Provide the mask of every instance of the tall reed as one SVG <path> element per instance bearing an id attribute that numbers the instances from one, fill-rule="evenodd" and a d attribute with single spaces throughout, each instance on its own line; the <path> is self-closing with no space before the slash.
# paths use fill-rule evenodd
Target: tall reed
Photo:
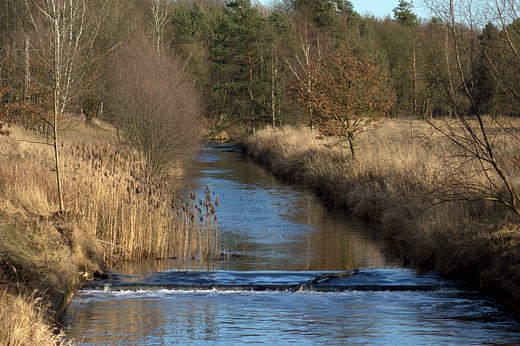
<path id="1" fill-rule="evenodd" d="M 83 214 L 96 225 L 96 236 L 104 245 L 106 258 L 112 260 L 120 258 L 131 260 L 153 257 L 160 258 L 195 258 L 203 260 L 219 256 L 220 252 L 215 207 L 208 187 L 205 191 L 204 201 L 197 201 L 197 195 L 192 193 L 186 202 L 177 196 L 167 181 L 157 179 L 151 176 L 136 156 L 121 150 L 112 150 L 106 145 L 90 145 L 82 144 L 63 149 L 66 153 L 64 162 L 65 176 L 70 177 L 64 183 L 66 209 Z"/>
<path id="2" fill-rule="evenodd" d="M 60 144 L 62 180 L 66 213 L 57 212 L 56 176 L 53 167 L 52 148 L 41 138 L 19 127 L 14 127 L 10 138 L 0 137 L 0 229 L 1 237 L 0 248 L 0 345 L 47 345 L 62 344 L 62 336 L 54 334 L 44 315 L 58 306 L 58 300 L 52 301 L 53 305 L 42 305 L 41 295 L 57 298 L 66 290 L 81 271 L 93 273 L 99 269 L 99 257 L 104 257 L 105 264 L 110 265 L 120 259 L 138 260 L 144 258 L 176 258 L 184 261 L 194 258 L 203 262 L 209 259 L 219 259 L 221 255 L 220 240 L 217 225 L 218 198 L 206 187 L 203 198 L 198 199 L 195 192 L 185 201 L 176 195 L 173 189 L 166 181 L 153 178 L 134 155 L 107 143 L 109 137 L 113 140 L 113 130 L 102 123 L 96 130 L 73 118 L 66 138 L 75 137 L 90 144 L 77 145 L 67 141 Z M 33 290 L 37 287 L 48 291 L 43 292 Z M 20 295 L 11 295 L 18 288 Z"/>
<path id="3" fill-rule="evenodd" d="M 66 213 L 85 218 L 91 223 L 92 235 L 104 250 L 104 258 L 112 262 L 119 259 L 134 260 L 153 257 L 157 258 L 198 259 L 203 260 L 220 257 L 220 239 L 218 234 L 215 196 L 206 188 L 204 198 L 197 200 L 197 194 L 192 193 L 186 202 L 176 195 L 173 186 L 167 181 L 152 177 L 137 157 L 129 151 L 107 143 L 106 137 L 95 138 L 96 133 L 83 125 L 74 123 L 71 127 L 76 132 L 75 137 L 84 139 L 88 144 L 61 143 L 60 150 L 62 165 L 62 181 Z M 43 141 L 20 128 L 16 128 L 12 139 L 0 138 L 0 148 L 4 154 L 0 158 L 0 196 L 3 200 L 43 216 L 50 216 L 57 208 L 55 174 L 52 170 L 52 152 L 48 146 L 34 143 Z"/>

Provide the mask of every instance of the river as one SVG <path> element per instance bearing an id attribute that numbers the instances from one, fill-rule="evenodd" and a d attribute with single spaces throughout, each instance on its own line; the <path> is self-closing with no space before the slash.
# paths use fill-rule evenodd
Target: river
<path id="1" fill-rule="evenodd" d="M 327 207 L 309 191 L 282 182 L 225 143 L 207 143 L 177 185 L 183 194 L 188 188 L 201 190 L 207 186 L 219 196 L 218 224 L 226 250 L 238 256 L 226 260 L 205 263 L 201 266 L 198 262 L 154 261 L 123 265 L 110 269 L 113 279 L 97 282 L 77 293 L 62 321 L 67 336 L 83 345 L 163 345 L 182 344 L 205 345 L 268 344 L 340 345 L 520 345 L 520 325 L 506 309 L 476 292 L 464 290 L 455 282 L 445 280 L 434 273 L 422 273 L 406 266 L 405 258 L 386 249 L 374 230 Z"/>

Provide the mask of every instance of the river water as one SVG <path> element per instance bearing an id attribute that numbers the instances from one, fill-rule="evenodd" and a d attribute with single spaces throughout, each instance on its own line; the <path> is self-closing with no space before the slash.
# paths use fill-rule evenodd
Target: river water
<path id="1" fill-rule="evenodd" d="M 339 212 L 329 210 L 309 191 L 284 183 L 234 150 L 232 146 L 216 143 L 208 143 L 187 171 L 186 177 L 176 183 L 180 190 L 209 188 L 219 196 L 218 222 L 226 252 L 237 254 L 236 258 L 203 264 L 172 261 L 154 261 L 123 265 L 111 269 L 112 279 L 97 282 L 77 294 L 62 321 L 68 337 L 83 345 L 168 345 L 179 344 L 212 345 L 262 344 L 344 345 L 520 345 L 520 325 L 508 311 L 479 293 L 463 290 L 457 283 L 445 280 L 434 273 L 422 273 L 404 266 L 404 258 L 386 249 L 375 231 Z"/>

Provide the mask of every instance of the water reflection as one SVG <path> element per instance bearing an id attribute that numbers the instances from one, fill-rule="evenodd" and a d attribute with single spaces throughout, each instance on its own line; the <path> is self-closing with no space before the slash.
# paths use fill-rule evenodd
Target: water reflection
<path id="1" fill-rule="evenodd" d="M 173 344 L 228 345 L 251 343 L 279 344 L 370 345 L 519 345 L 520 325 L 499 306 L 476 293 L 460 291 L 450 286 L 439 285 L 438 280 L 418 275 L 414 270 L 392 269 L 402 266 L 402 260 L 386 255 L 376 233 L 336 212 L 327 210 L 312 193 L 282 183 L 260 167 L 250 162 L 238 153 L 226 151 L 232 148 L 210 143 L 202 152 L 183 180 L 177 182 L 178 187 L 190 185 L 198 189 L 208 186 L 219 195 L 221 205 L 218 210 L 219 226 L 229 250 L 237 243 L 237 252 L 247 256 L 206 263 L 201 267 L 199 262 L 155 261 L 122 264 L 112 270 L 120 281 L 101 283 L 100 287 L 83 290 L 72 302 L 64 319 L 67 335 L 85 345 L 169 345 Z M 342 271 L 359 267 L 363 272 L 348 278 L 355 285 L 342 292 L 291 292 L 287 289 L 254 291 L 253 287 L 269 282 L 283 286 L 315 277 L 315 271 Z M 203 273 L 179 272 L 187 269 L 212 271 Z M 244 272 L 227 272 L 223 270 L 240 270 Z M 221 283 L 220 289 L 211 288 Z"/>
<path id="2" fill-rule="evenodd" d="M 457 291 L 413 292 L 371 292 L 349 291 L 341 293 L 238 292 L 189 291 L 120 292 L 97 292 L 85 293 L 72 307 L 68 318 L 75 320 L 75 325 L 88 326 L 83 345 L 168 345 L 176 343 L 184 344 L 225 345 L 251 343 L 282 344 L 289 343 L 335 345 L 340 344 L 361 345 L 512 345 L 518 343 L 518 324 L 498 307 L 476 294 Z M 76 335 L 73 327 L 68 330 L 68 335 Z M 98 317 L 93 321 L 88 314 L 94 314 Z"/>
<path id="3" fill-rule="evenodd" d="M 402 266 L 402 262 L 393 256 L 380 252 L 385 247 L 374 231 L 367 229 L 366 225 L 351 220 L 341 212 L 328 210 L 322 202 L 309 191 L 283 183 L 263 168 L 251 162 L 239 153 L 228 151 L 232 147 L 211 142 L 201 152 L 200 156 L 187 171 L 186 176 L 175 183 L 182 193 L 187 194 L 186 186 L 200 190 L 207 186 L 219 196 L 221 205 L 218 210 L 219 228 L 224 237 L 224 243 L 228 249 L 237 249 L 239 253 L 248 255 L 247 259 L 223 268 L 241 270 L 345 270 Z"/>

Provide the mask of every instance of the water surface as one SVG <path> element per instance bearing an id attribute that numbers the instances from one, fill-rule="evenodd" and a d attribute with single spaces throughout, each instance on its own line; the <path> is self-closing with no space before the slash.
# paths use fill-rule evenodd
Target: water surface
<path id="1" fill-rule="evenodd" d="M 73 301 L 64 320 L 67 335 L 85 345 L 167 345 L 180 344 L 213 345 L 262 344 L 344 345 L 520 345 L 520 326 L 508 311 L 477 292 L 464 291 L 456 282 L 445 280 L 434 273 L 421 273 L 404 266 L 404 258 L 387 250 L 377 235 L 377 231 L 338 212 L 330 210 L 309 191 L 282 182 L 226 144 L 208 143 L 176 187 L 188 194 L 188 183 L 192 190 L 201 190 L 207 186 L 219 196 L 218 221 L 225 249 L 239 257 L 201 265 L 197 262 L 186 263 L 173 260 L 126 263 L 111 269 L 112 279 L 98 282 L 80 292 Z"/>

